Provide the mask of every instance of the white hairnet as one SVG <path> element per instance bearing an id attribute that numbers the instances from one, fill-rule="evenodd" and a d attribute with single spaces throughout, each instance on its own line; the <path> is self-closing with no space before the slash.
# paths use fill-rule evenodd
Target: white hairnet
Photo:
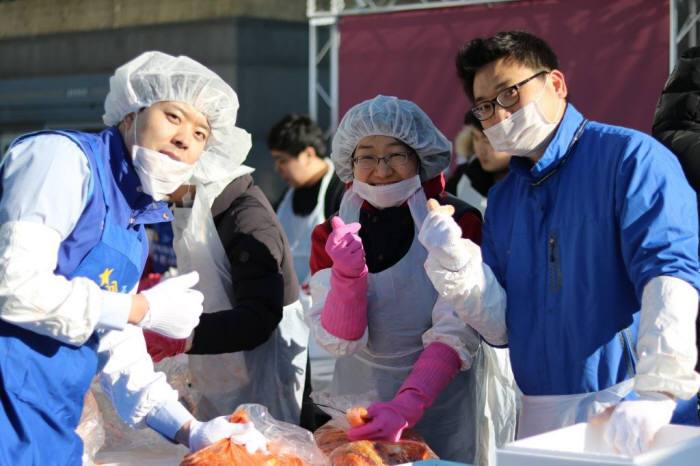
<path id="1" fill-rule="evenodd" d="M 236 93 L 221 77 L 203 65 L 185 56 L 175 57 L 158 51 L 149 51 L 142 54 L 118 68 L 110 79 L 110 88 L 105 101 L 104 123 L 109 126 L 118 124 L 126 115 L 161 101 L 177 101 L 187 103 L 206 116 L 211 129 L 204 152 L 196 164 L 191 184 L 206 183 L 228 177 L 245 159 L 252 144 L 250 134 L 235 125 L 239 105 Z"/>
<path id="2" fill-rule="evenodd" d="M 379 95 L 374 98 L 360 103 L 351 108 L 344 116 L 333 139 L 331 156 L 338 176 L 343 182 L 351 182 L 353 177 L 352 155 L 359 141 L 366 136 L 381 135 L 396 138 L 415 150 L 420 160 L 420 177 L 422 182 L 436 176 L 449 165 L 451 154 L 451 143 L 437 128 L 426 114 L 413 102 L 388 96 Z"/>

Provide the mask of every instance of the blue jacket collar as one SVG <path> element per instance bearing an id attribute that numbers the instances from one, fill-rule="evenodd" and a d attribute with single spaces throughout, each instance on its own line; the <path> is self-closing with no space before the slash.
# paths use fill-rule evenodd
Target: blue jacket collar
<path id="1" fill-rule="evenodd" d="M 110 159 L 110 166 L 115 180 L 120 191 L 132 210 L 135 223 L 149 224 L 172 220 L 172 215 L 165 201 L 154 201 L 151 196 L 141 191 L 141 183 L 135 170 L 129 153 L 117 127 L 113 126 L 105 130 L 103 134 L 109 145 Z"/>
<path id="2" fill-rule="evenodd" d="M 520 157 L 512 157 L 510 164 L 510 170 L 517 174 L 524 177 L 530 182 L 535 182 L 543 177 L 552 170 L 556 168 L 565 156 L 569 147 L 584 119 L 583 115 L 569 102 L 562 119 L 551 142 L 547 147 L 542 157 L 533 166 L 528 158 Z"/>

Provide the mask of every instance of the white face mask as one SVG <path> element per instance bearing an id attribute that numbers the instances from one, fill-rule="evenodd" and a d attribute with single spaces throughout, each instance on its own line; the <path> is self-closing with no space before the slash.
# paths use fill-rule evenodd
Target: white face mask
<path id="1" fill-rule="evenodd" d="M 191 178 L 194 168 L 194 164 L 190 165 L 173 159 L 165 154 L 137 145 L 137 114 L 135 114 L 133 125 L 134 129 L 134 144 L 132 148 L 133 165 L 142 184 L 143 191 L 152 196 L 154 200 L 159 201 L 167 199 L 170 194 Z"/>
<path id="2" fill-rule="evenodd" d="M 538 105 L 548 81 L 544 86 L 538 97 L 499 123 L 483 131 L 495 151 L 506 152 L 514 156 L 526 156 L 543 151 L 549 141 L 549 137 L 556 129 L 558 121 L 549 121 L 542 113 Z M 561 107 L 561 100 L 556 113 L 557 115 Z"/>
<path id="3" fill-rule="evenodd" d="M 352 190 L 363 199 L 367 201 L 375 207 L 381 209 L 400 205 L 421 188 L 421 184 L 419 174 L 415 176 L 395 183 L 384 185 L 372 185 L 353 179 Z"/>

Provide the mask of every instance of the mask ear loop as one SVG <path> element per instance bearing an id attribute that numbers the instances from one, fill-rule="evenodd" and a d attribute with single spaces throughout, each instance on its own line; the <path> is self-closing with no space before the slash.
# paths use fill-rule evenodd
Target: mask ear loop
<path id="1" fill-rule="evenodd" d="M 136 112 L 134 112 L 133 129 L 133 133 L 134 145 L 138 145 L 137 142 L 137 127 L 138 111 Z"/>

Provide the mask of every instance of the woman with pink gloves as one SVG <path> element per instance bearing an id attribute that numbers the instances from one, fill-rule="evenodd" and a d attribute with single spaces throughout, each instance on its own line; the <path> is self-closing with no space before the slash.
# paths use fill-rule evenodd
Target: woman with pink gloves
<path id="1" fill-rule="evenodd" d="M 461 227 L 465 238 L 480 243 L 481 217 L 476 209 L 445 192 L 442 172 L 450 162 L 450 144 L 425 113 L 412 102 L 381 95 L 352 107 L 344 117 L 333 140 L 331 157 L 339 178 L 348 185 L 337 216 L 317 226 L 312 234 L 311 272 L 312 307 L 306 315 L 314 337 L 319 344 L 338 357 L 334 375 L 332 395 L 373 394 L 381 400 L 370 404 L 367 424 L 348 431 L 350 439 L 397 440 L 405 428 L 414 427 L 441 458 L 470 463 L 475 459 L 480 428 L 480 377 L 474 376 L 483 366 L 479 335 L 459 319 L 451 306 L 441 299 L 423 270 L 427 252 L 417 239 L 417 233 L 427 213 L 427 198 L 455 207 L 454 218 Z"/>

